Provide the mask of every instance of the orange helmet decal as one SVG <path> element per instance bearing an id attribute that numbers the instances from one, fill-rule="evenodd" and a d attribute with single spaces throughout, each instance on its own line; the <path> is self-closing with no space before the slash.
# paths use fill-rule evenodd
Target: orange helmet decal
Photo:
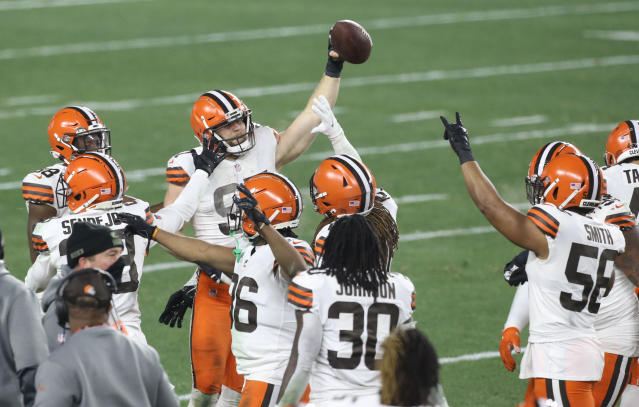
<path id="1" fill-rule="evenodd" d="M 613 165 L 634 157 L 639 157 L 639 144 L 637 138 L 639 131 L 639 121 L 635 120 L 626 120 L 628 121 L 621 122 L 609 135 L 606 145 L 606 151 L 604 155 L 604 159 L 608 167 Z"/>
<path id="2" fill-rule="evenodd" d="M 111 149 L 110 142 L 110 132 L 95 112 L 88 108 L 83 106 L 70 106 L 62 109 L 55 114 L 50 121 L 48 128 L 48 136 L 52 155 L 62 160 L 67 163 L 72 159 L 74 155 L 92 151 L 96 151 L 109 154 Z"/>
<path id="3" fill-rule="evenodd" d="M 593 208 L 599 204 L 603 190 L 603 175 L 596 163 L 584 155 L 570 154 L 563 154 L 552 159 L 546 166 L 540 176 L 540 180 L 543 185 L 543 192 L 536 203 L 545 202 L 553 204 L 560 209 L 566 209 L 574 207 Z"/>
<path id="4" fill-rule="evenodd" d="M 264 171 L 243 180 L 245 185 L 257 201 L 260 208 L 271 222 L 271 226 L 276 229 L 293 228 L 297 227 L 303 210 L 303 203 L 299 189 L 286 177 L 278 173 Z M 236 230 L 242 229 L 249 238 L 258 236 L 255 226 L 234 204 L 228 214 L 229 229 Z"/>
<path id="5" fill-rule="evenodd" d="M 247 151 L 253 147 L 255 143 L 254 136 L 254 126 L 251 120 L 251 110 L 236 96 L 228 91 L 220 90 L 211 90 L 203 94 L 198 98 L 193 106 L 191 113 L 191 124 L 196 137 L 202 143 L 213 137 L 223 142 L 228 153 L 239 155 Z M 245 126 L 245 132 L 232 138 L 226 139 L 217 134 L 217 130 L 226 127 L 239 120 L 242 120 Z"/>
<path id="6" fill-rule="evenodd" d="M 110 208 L 122 206 L 122 199 L 127 188 L 126 180 L 123 170 L 116 160 L 105 154 L 93 152 L 79 155 L 69 163 L 65 172 L 64 179 L 68 189 L 67 207 L 74 213 L 78 213 L 90 208 Z"/>
<path id="7" fill-rule="evenodd" d="M 310 187 L 311 199 L 317 212 L 328 217 L 356 213 L 366 213 L 373 209 L 376 185 L 374 177 L 370 171 L 364 164 L 350 156 L 342 154 L 329 157 L 320 163 L 310 180 Z"/>

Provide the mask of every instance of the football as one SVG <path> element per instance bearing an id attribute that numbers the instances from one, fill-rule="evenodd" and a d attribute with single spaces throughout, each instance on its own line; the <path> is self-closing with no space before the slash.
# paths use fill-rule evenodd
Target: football
<path id="1" fill-rule="evenodd" d="M 331 28 L 330 35 L 330 40 L 333 47 L 340 55 L 341 58 L 350 63 L 357 64 L 363 63 L 369 58 L 372 47 L 372 41 L 370 36 L 366 30 L 359 24 L 351 20 L 340 20 Z"/>

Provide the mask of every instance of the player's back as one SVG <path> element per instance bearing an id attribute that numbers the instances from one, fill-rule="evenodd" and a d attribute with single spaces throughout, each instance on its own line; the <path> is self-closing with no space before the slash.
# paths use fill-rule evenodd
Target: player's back
<path id="1" fill-rule="evenodd" d="M 324 270 L 314 269 L 298 274 L 293 280 L 290 290 L 290 294 L 301 293 L 303 300 L 297 300 L 289 294 L 289 302 L 300 309 L 305 307 L 318 316 L 321 321 L 323 328 L 321 349 L 313 367 L 310 381 L 312 402 L 325 402 L 331 398 L 345 394 L 356 395 L 377 394 L 381 385 L 378 371 L 374 369 L 377 360 L 381 359 L 382 354 L 381 343 L 396 326 L 403 324 L 413 324 L 411 317 L 414 307 L 414 286 L 408 278 L 398 273 L 390 273 L 387 282 L 380 285 L 378 296 L 375 298 L 360 287 L 339 284 L 336 278 L 327 274 Z"/>
<path id="2" fill-rule="evenodd" d="M 535 205 L 527 214 L 547 236 L 549 251 L 548 259 L 538 259 L 532 251 L 526 267 L 529 279 L 530 309 L 530 335 L 529 342 L 545 342 L 564 341 L 579 338 L 595 338 L 594 319 L 600 308 L 600 299 L 608 288 L 615 258 L 624 250 L 625 240 L 620 230 L 615 226 L 597 221 L 570 211 L 563 211 L 550 204 Z"/>
<path id="3" fill-rule="evenodd" d="M 632 356 L 636 354 L 636 349 L 639 342 L 639 304 L 634 291 L 635 287 L 621 270 L 615 266 L 615 282 L 609 294 L 601 300 L 601 308 L 595 322 L 595 327 L 604 351 L 611 353 Z M 609 194 L 627 203 L 635 215 L 639 214 L 639 165 L 628 163 L 622 163 L 603 169 L 603 173 L 607 183 L 607 190 Z"/>
<path id="4" fill-rule="evenodd" d="M 237 371 L 249 380 L 255 380 L 275 384 L 280 384 L 287 365 L 296 330 L 295 310 L 287 303 L 288 281 L 281 276 L 270 245 L 245 246 L 242 256 L 236 264 L 232 284 L 229 289 L 233 299 L 231 310 L 232 326 L 232 349 L 237 361 Z M 304 257 L 307 264 L 312 265 L 313 261 L 310 246 L 302 240 L 291 238 L 285 238 Z"/>

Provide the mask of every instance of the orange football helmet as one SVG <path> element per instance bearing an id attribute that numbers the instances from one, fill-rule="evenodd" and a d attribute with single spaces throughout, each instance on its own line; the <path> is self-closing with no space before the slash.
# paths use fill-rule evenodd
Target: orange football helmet
<path id="1" fill-rule="evenodd" d="M 71 160 L 73 156 L 87 152 L 96 151 L 103 153 L 110 154 L 111 149 L 110 142 L 110 131 L 104 124 L 97 114 L 87 107 L 79 106 L 70 106 L 62 109 L 55 114 L 50 121 L 48 128 L 48 136 L 51 148 L 51 153 L 54 157 L 58 158 L 67 163 Z"/>
<path id="2" fill-rule="evenodd" d="M 310 180 L 310 192 L 315 211 L 328 217 L 358 213 L 366 214 L 373 209 L 376 185 L 374 177 L 368 168 L 361 162 L 348 155 L 335 155 L 326 159 L 318 166 Z"/>
<path id="3" fill-rule="evenodd" d="M 127 187 L 126 180 L 123 170 L 113 157 L 101 153 L 93 152 L 79 155 L 68 164 L 64 177 L 68 189 L 67 202 L 68 208 L 74 213 L 79 213 L 89 209 L 104 209 L 120 207 Z"/>
<path id="4" fill-rule="evenodd" d="M 213 137 L 222 142 L 226 148 L 226 151 L 231 154 L 240 155 L 251 149 L 255 145 L 254 130 L 254 126 L 251 119 L 251 110 L 237 97 L 231 93 L 223 90 L 213 90 L 205 93 L 200 96 L 193 106 L 191 114 L 191 124 L 196 136 L 201 143 L 208 143 Z M 226 140 L 217 134 L 217 130 L 229 126 L 238 120 L 242 120 L 245 125 L 245 133 L 235 137 Z"/>
<path id="5" fill-rule="evenodd" d="M 621 122 L 609 135 L 606 145 L 606 151 L 604 154 L 604 159 L 607 166 L 611 166 L 615 164 L 620 163 L 628 159 L 635 157 L 639 157 L 639 145 L 637 139 L 639 131 L 639 121 L 635 120 L 626 120 L 628 121 Z"/>
<path id="6" fill-rule="evenodd" d="M 571 143 L 560 141 L 555 141 L 546 144 L 539 149 L 533 157 L 529 165 L 528 174 L 525 181 L 527 188 L 527 196 L 528 200 L 531 204 L 535 204 L 535 196 L 531 194 L 532 189 L 528 185 L 532 186 L 542 173 L 546 165 L 554 158 L 562 154 L 570 153 L 582 155 L 581 151 Z"/>
<path id="7" fill-rule="evenodd" d="M 276 229 L 293 228 L 297 227 L 303 210 L 303 204 L 300 191 L 290 180 L 281 174 L 266 171 L 244 179 L 244 183 L 258 203 L 259 207 L 269 220 L 272 227 Z M 233 203 L 227 217 L 228 226 L 231 231 L 237 231 L 241 229 L 250 238 L 257 237 L 258 233 L 252 221 Z M 244 197 L 243 193 L 238 193 L 240 198 Z"/>
<path id="8" fill-rule="evenodd" d="M 595 162 L 583 155 L 571 154 L 562 154 L 551 160 L 546 166 L 532 187 L 534 188 L 534 204 L 546 202 L 555 205 L 560 209 L 577 208 L 594 208 L 599 204 L 604 189 L 602 172 Z"/>

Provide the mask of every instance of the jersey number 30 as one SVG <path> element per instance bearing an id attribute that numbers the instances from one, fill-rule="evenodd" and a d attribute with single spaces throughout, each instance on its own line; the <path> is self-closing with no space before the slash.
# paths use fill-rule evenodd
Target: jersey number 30
<path id="1" fill-rule="evenodd" d="M 339 335 L 340 342 L 348 342 L 352 343 L 352 352 L 350 357 L 339 357 L 337 351 L 333 350 L 328 350 L 328 359 L 330 366 L 336 369 L 354 369 L 358 367 L 361 362 L 364 344 L 361 337 L 364 331 L 365 324 L 366 326 L 367 337 L 365 347 L 364 362 L 366 367 L 371 370 L 375 370 L 378 326 L 379 315 L 387 315 L 390 320 L 388 333 L 398 325 L 399 309 L 395 304 L 389 303 L 375 303 L 371 305 L 365 315 L 365 311 L 361 304 L 354 302 L 335 302 L 330 307 L 328 311 L 328 318 L 333 319 L 339 319 L 341 314 L 352 315 L 353 326 L 353 330 L 340 330 Z"/>

